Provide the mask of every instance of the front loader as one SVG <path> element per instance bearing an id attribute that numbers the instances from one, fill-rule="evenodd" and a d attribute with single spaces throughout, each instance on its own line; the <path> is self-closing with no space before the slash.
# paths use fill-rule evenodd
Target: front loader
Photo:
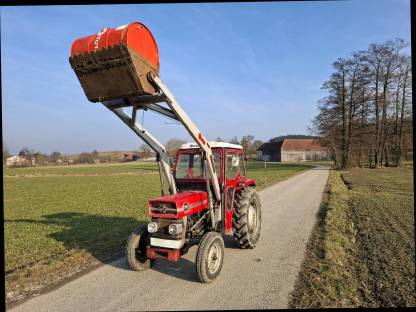
<path id="1" fill-rule="evenodd" d="M 204 283 L 213 281 L 221 271 L 224 257 L 224 235 L 232 235 L 240 248 L 254 248 L 260 236 L 261 220 L 261 205 L 254 180 L 248 178 L 246 174 L 242 146 L 223 142 L 209 142 L 181 107 L 159 76 L 159 58 L 157 45 L 151 33 L 144 24 L 136 22 L 115 28 L 105 28 L 95 34 L 75 40 L 71 48 L 70 64 L 75 72 L 88 99 L 92 102 L 100 102 L 117 116 L 143 140 L 155 152 L 159 169 L 162 195 L 148 201 L 148 212 L 151 222 L 134 230 L 127 241 L 126 252 L 127 261 L 132 270 L 141 271 L 150 267 L 152 262 L 159 258 L 177 261 L 194 245 L 198 245 L 196 260 L 196 271 L 199 280 Z M 165 147 L 147 130 L 136 119 L 137 112 L 141 110 L 152 111 L 174 120 L 183 125 L 193 139 L 193 143 L 184 144 L 178 151 L 172 169 Z M 164 194 L 164 180 L 168 183 L 169 194 Z M 126 113 L 125 109 L 131 109 L 131 114 Z"/>

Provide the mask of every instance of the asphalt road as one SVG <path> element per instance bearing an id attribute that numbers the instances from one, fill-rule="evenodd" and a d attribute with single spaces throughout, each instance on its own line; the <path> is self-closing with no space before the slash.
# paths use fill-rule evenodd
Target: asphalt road
<path id="1" fill-rule="evenodd" d="M 242 250 L 235 247 L 232 241 L 227 239 L 224 262 L 221 274 L 212 284 L 202 284 L 197 281 L 194 263 L 196 251 L 196 247 L 192 247 L 188 254 L 176 264 L 159 259 L 152 269 L 142 272 L 130 271 L 124 259 L 106 265 L 64 285 L 56 290 L 31 299 L 10 310 L 14 312 L 25 311 L 129 311 L 157 310 L 250 309 L 283 308 L 287 307 L 289 295 L 292 290 L 304 255 L 305 247 L 315 222 L 328 174 L 328 168 L 321 166 L 303 173 L 265 189 L 260 194 L 263 212 L 262 232 L 257 247 L 251 250 Z"/>

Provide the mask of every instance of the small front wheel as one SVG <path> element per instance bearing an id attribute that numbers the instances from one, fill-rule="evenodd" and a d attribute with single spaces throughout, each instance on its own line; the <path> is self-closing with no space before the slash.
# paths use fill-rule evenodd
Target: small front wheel
<path id="1" fill-rule="evenodd" d="M 220 272 L 223 264 L 224 254 L 224 242 L 222 237 L 219 233 L 215 232 L 208 232 L 203 236 L 198 248 L 196 260 L 196 269 L 198 278 L 201 283 L 207 283 L 211 282 L 216 279 Z"/>
<path id="2" fill-rule="evenodd" d="M 126 259 L 131 269 L 135 271 L 142 271 L 147 269 L 150 267 L 151 263 L 150 259 L 147 257 L 146 250 L 150 243 L 150 236 L 145 225 L 142 225 L 133 231 L 129 237 L 127 242 L 126 249 Z"/>

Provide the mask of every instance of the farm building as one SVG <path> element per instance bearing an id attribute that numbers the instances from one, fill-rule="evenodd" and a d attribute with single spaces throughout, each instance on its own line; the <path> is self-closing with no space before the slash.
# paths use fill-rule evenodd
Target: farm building
<path id="1" fill-rule="evenodd" d="M 124 154 L 124 157 L 122 161 L 123 162 L 136 161 L 141 158 L 137 155 L 132 153 L 127 153 L 129 154 Z"/>
<path id="2" fill-rule="evenodd" d="M 284 139 L 277 142 L 266 142 L 257 149 L 257 160 L 282 162 L 293 161 L 316 160 L 325 160 L 330 159 L 330 155 L 327 149 L 321 145 L 319 139 Z"/>
<path id="3" fill-rule="evenodd" d="M 263 144 L 258 148 L 256 152 L 257 160 L 272 161 L 281 161 L 281 148 L 283 141 L 282 139 L 281 141 L 275 142 L 268 142 Z"/>
<path id="4" fill-rule="evenodd" d="M 24 157 L 20 156 L 15 155 L 17 156 L 12 156 L 6 159 L 6 166 L 26 166 L 31 165 L 29 164 L 35 165 L 35 158 L 30 158 L 32 159 L 28 160 Z"/>

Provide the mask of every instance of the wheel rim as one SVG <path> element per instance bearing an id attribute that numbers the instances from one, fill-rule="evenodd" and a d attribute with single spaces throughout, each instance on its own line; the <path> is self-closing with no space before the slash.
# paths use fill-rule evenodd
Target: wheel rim
<path id="1" fill-rule="evenodd" d="M 249 233 L 253 233 L 256 227 L 257 223 L 257 216 L 255 207 L 252 205 L 250 205 L 248 211 L 248 227 Z"/>
<path id="2" fill-rule="evenodd" d="M 136 259 L 140 262 L 144 262 L 146 259 L 146 255 L 144 251 L 142 250 L 139 249 L 141 248 L 136 248 L 135 251 Z"/>
<path id="3" fill-rule="evenodd" d="M 208 255 L 208 270 L 210 274 L 214 274 L 218 269 L 220 265 L 221 261 L 222 254 L 220 244 L 218 243 L 214 243 L 211 247 L 209 252 Z"/>
<path id="4" fill-rule="evenodd" d="M 147 260 L 147 253 L 146 255 L 147 243 L 148 238 L 146 235 L 142 235 L 136 248 L 135 249 L 135 254 L 136 258 L 138 261 L 143 263 L 144 262 Z"/>

